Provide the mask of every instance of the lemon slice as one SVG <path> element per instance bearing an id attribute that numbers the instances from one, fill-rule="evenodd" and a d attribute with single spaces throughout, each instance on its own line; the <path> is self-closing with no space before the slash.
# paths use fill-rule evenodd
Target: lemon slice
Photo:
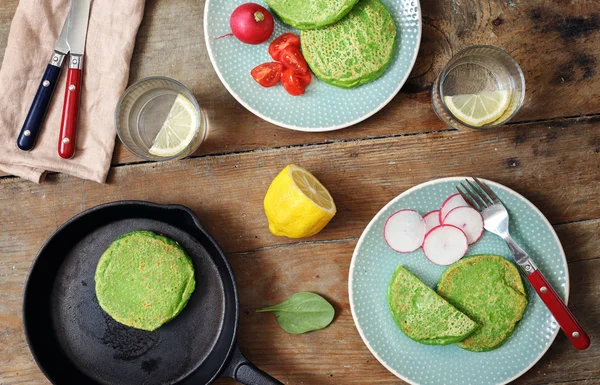
<path id="1" fill-rule="evenodd" d="M 194 106 L 190 100 L 182 95 L 178 95 L 166 119 L 154 140 L 152 147 L 149 149 L 149 153 L 156 156 L 165 157 L 175 156 L 183 151 L 192 141 L 196 134 L 198 122 L 198 115 Z"/>
<path id="2" fill-rule="evenodd" d="M 318 233 L 326 226 L 336 213 L 336 206 L 329 192 L 310 172 L 301 167 L 290 164 L 279 173 L 272 182 L 264 198 L 264 206 L 270 230 L 274 235 L 295 238 L 309 237 Z"/>
<path id="3" fill-rule="evenodd" d="M 479 94 L 470 94 L 450 96 L 445 96 L 444 100 L 448 108 L 453 115 L 464 123 L 472 126 L 479 127 L 497 120 L 504 114 L 510 103 L 510 90 L 493 91 L 483 92 Z"/>

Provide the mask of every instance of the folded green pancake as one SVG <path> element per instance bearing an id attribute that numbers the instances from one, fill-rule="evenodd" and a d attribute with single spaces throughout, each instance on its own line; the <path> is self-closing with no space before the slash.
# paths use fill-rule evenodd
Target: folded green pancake
<path id="1" fill-rule="evenodd" d="M 437 292 L 461 311 L 477 322 L 480 326 L 471 336 L 458 343 L 459 347 L 472 351 L 479 352 L 492 350 L 502 345 L 510 336 L 521 319 L 527 304 L 526 292 L 518 270 L 513 264 L 500 256 L 488 255 L 477 255 L 462 259 L 445 270 L 438 283 Z"/>
<path id="2" fill-rule="evenodd" d="M 378 0 L 361 0 L 346 17 L 336 23 L 317 30 L 306 30 L 301 32 L 301 41 L 302 51 L 306 60 L 314 74 L 323 82 L 342 88 L 352 88 L 374 80 L 381 76 L 392 61 L 396 45 L 396 28 L 392 17 L 385 5 Z"/>
<path id="3" fill-rule="evenodd" d="M 356 4 L 359 0 L 266 0 L 267 4 L 276 15 L 285 23 L 302 30 L 320 28 L 333 23 L 343 18 Z"/>
<path id="4" fill-rule="evenodd" d="M 178 315 L 186 305 L 195 287 L 194 270 L 191 259 L 177 242 L 149 231 L 137 231 L 125 234 L 115 240 L 101 256 L 95 274 L 96 295 L 102 309 L 118 322 L 139 329 L 150 331 L 155 330 Z"/>
<path id="5" fill-rule="evenodd" d="M 392 317 L 399 328 L 410 338 L 420 343 L 432 345 L 442 345 L 451 344 L 462 340 L 475 331 L 478 325 L 442 298 L 400 264 L 393 275 L 389 284 L 387 298 Z"/>

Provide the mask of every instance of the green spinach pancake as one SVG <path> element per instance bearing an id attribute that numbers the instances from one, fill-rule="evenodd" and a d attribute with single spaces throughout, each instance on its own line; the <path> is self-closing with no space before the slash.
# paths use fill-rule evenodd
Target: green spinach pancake
<path id="1" fill-rule="evenodd" d="M 149 231 L 137 231 L 125 234 L 115 240 L 101 256 L 95 274 L 96 295 L 102 309 L 118 322 L 142 330 L 153 331 L 172 319 L 180 313 L 187 303 L 195 287 L 194 270 L 191 259 L 177 242 Z"/>
<path id="2" fill-rule="evenodd" d="M 309 29 L 320 28 L 333 23 L 343 18 L 354 7 L 358 0 L 266 0 L 267 4 L 276 15 L 285 23 L 302 30 Z"/>
<path id="3" fill-rule="evenodd" d="M 527 304 L 526 292 L 520 275 L 516 267 L 507 260 L 499 256 L 489 255 L 475 255 L 461 260 L 449 267 L 442 275 L 438 283 L 437 292 L 458 309 L 477 322 L 480 326 L 474 333 L 459 343 L 458 346 L 464 349 L 477 352 L 488 351 L 499 347 L 508 339 L 522 317 Z"/>
<path id="4" fill-rule="evenodd" d="M 399 328 L 410 338 L 420 343 L 434 345 L 445 345 L 454 343 L 462 340 L 476 330 L 477 324 L 446 301 L 400 264 L 393 275 L 388 287 L 387 298 L 392 317 Z"/>
<path id="5" fill-rule="evenodd" d="M 352 88 L 374 80 L 381 76 L 392 61 L 395 50 L 397 33 L 393 18 L 383 3 L 378 0 L 361 0 L 344 19 L 338 22 L 321 29 L 301 31 L 301 41 L 302 51 L 306 60 L 314 74 L 322 81 L 331 85 L 343 88 Z"/>

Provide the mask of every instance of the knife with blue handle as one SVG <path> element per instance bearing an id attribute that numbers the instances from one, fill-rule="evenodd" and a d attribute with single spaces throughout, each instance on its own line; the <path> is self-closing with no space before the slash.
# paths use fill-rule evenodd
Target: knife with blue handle
<path id="1" fill-rule="evenodd" d="M 67 43 L 67 37 L 69 20 L 68 16 L 63 25 L 62 30 L 55 46 L 54 52 L 47 66 L 41 81 L 26 118 L 17 139 L 17 144 L 18 148 L 24 151 L 28 151 L 32 149 L 41 130 L 47 110 L 60 75 L 62 66 L 65 58 L 69 51 L 69 47 Z"/>

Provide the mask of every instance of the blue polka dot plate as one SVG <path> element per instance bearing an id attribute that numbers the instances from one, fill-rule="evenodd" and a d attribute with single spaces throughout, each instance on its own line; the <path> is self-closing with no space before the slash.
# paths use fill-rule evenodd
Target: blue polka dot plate
<path id="1" fill-rule="evenodd" d="M 383 229 L 386 219 L 395 212 L 404 208 L 414 209 L 423 215 L 432 210 L 437 210 L 445 199 L 456 192 L 455 186 L 466 178 L 455 177 L 434 180 L 411 188 L 390 201 L 371 221 L 358 241 L 351 263 L 349 277 L 349 295 L 352 314 L 357 328 L 364 342 L 375 357 L 389 370 L 398 377 L 411 384 L 430 385 L 506 384 L 523 374 L 535 364 L 548 349 L 559 331 L 559 327 L 543 303 L 532 289 L 528 287 L 528 304 L 522 320 L 509 340 L 498 349 L 488 352 L 477 353 L 464 350 L 455 345 L 439 346 L 424 345 L 407 338 L 395 324 L 390 314 L 386 298 L 389 280 L 398 264 L 402 264 L 433 289 L 446 267 L 432 264 L 424 255 L 421 249 L 407 254 L 397 253 L 388 246 L 383 236 Z M 534 205 L 513 190 L 494 182 L 485 181 L 504 203 L 510 213 L 510 234 L 529 254 L 562 298 L 568 299 L 569 283 L 567 263 L 561 244 L 550 223 Z M 480 254 L 497 254 L 510 260 L 510 252 L 502 239 L 486 231 L 480 240 L 469 248 L 467 255 Z"/>
<path id="2" fill-rule="evenodd" d="M 404 84 L 416 60 L 421 37 L 421 12 L 419 0 L 382 0 L 394 18 L 398 33 L 398 42 L 393 60 L 383 75 L 373 82 L 351 89 L 341 89 L 321 82 L 314 76 L 304 95 L 297 97 L 289 95 L 280 84 L 270 88 L 263 88 L 252 79 L 250 72 L 254 67 L 265 62 L 273 61 L 267 52 L 270 42 L 285 32 L 292 32 L 299 35 L 299 31 L 283 23 L 275 16 L 275 31 L 267 42 L 257 45 L 244 44 L 234 37 L 216 38 L 230 32 L 229 18 L 234 9 L 245 1 L 239 0 L 207 0 L 205 5 L 204 22 L 205 39 L 210 59 L 217 74 L 229 92 L 247 109 L 263 119 L 279 126 L 295 130 L 312 132 L 336 130 L 359 123 L 374 114 L 390 102 Z M 266 7 L 264 0 L 256 2 Z"/>

